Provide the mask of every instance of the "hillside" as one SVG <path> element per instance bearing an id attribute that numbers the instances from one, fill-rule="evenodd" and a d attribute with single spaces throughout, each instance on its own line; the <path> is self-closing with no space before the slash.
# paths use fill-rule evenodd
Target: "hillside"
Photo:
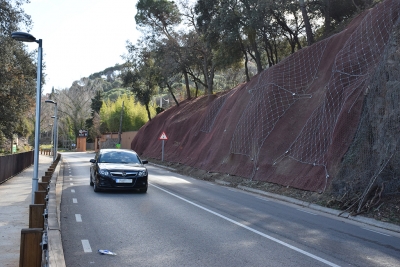
<path id="1" fill-rule="evenodd" d="M 144 157 L 161 159 L 161 142 L 158 138 L 164 130 L 167 135 L 164 159 L 169 162 L 176 163 L 200 170 L 244 178 L 251 182 L 265 182 L 280 185 L 285 188 L 292 188 L 329 195 L 334 206 L 351 211 L 355 214 L 368 211 L 386 198 L 398 200 L 400 192 L 400 157 L 399 138 L 400 124 L 399 89 L 400 75 L 399 62 L 400 1 L 387 0 L 355 18 L 346 30 L 299 51 L 278 64 L 253 77 L 251 81 L 224 93 L 193 99 L 165 111 L 141 128 L 132 143 L 132 148 Z"/>

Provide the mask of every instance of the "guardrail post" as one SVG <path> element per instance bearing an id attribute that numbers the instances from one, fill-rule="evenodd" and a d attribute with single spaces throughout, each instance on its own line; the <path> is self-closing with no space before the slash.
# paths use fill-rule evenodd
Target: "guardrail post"
<path id="1" fill-rule="evenodd" d="M 47 192 L 45 191 L 35 191 L 35 195 L 34 204 L 46 204 L 46 200 Z"/>
<path id="2" fill-rule="evenodd" d="M 22 229 L 21 232 L 20 255 L 19 267 L 40 267 L 42 260 L 42 248 L 41 244 L 42 240 L 43 229 L 39 228 L 32 228 L 28 229 Z"/>
<path id="3" fill-rule="evenodd" d="M 44 223 L 45 205 L 43 204 L 33 204 L 29 206 L 29 228 L 39 228 L 44 229 Z"/>
<path id="4" fill-rule="evenodd" d="M 47 182 L 38 182 L 38 191 L 47 191 L 48 193 L 49 187 L 49 183 Z"/>
<path id="5" fill-rule="evenodd" d="M 42 182 L 44 182 L 49 183 L 51 179 L 51 175 L 49 176 L 42 176 Z"/>

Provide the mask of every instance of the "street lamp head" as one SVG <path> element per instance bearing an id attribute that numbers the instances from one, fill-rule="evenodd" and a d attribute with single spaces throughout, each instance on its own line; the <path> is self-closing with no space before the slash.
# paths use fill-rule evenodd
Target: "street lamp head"
<path id="1" fill-rule="evenodd" d="M 30 34 L 29 33 L 21 32 L 13 32 L 11 36 L 12 36 L 12 38 L 18 41 L 27 42 L 37 42 L 36 38 Z"/>
<path id="2" fill-rule="evenodd" d="M 45 103 L 51 103 L 57 105 L 57 102 L 56 102 L 52 100 L 45 100 Z"/>

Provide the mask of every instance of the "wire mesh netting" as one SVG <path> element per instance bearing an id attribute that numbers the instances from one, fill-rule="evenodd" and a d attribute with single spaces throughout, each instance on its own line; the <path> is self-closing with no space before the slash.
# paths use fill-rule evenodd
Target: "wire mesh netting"
<path id="1" fill-rule="evenodd" d="M 398 22 L 389 40 L 381 61 L 368 86 L 367 96 L 365 100 L 359 126 L 353 142 L 345 156 L 339 172 L 332 184 L 332 190 L 336 195 L 340 206 L 355 214 L 368 211 L 374 206 L 381 202 L 382 197 L 388 197 L 400 194 L 400 73 L 400 56 L 399 52 L 400 36 L 400 26 Z"/>
<path id="2" fill-rule="evenodd" d="M 203 123 L 200 129 L 200 131 L 207 133 L 210 132 L 219 113 L 223 107 L 227 99 L 235 93 L 237 89 L 233 89 L 227 94 L 225 94 L 219 97 L 214 101 L 212 103 L 207 112 Z"/>
<path id="3" fill-rule="evenodd" d="M 307 93 L 311 84 L 316 77 L 319 66 L 328 41 L 326 40 L 317 44 L 311 48 L 313 53 L 297 53 L 284 61 L 258 76 L 257 84 L 248 90 L 252 96 L 235 130 L 231 144 L 230 152 L 236 154 L 241 154 L 252 158 L 257 166 L 259 151 L 278 121 L 293 104 L 298 100 L 302 98 L 310 98 L 313 96 Z"/>
<path id="4" fill-rule="evenodd" d="M 164 159 L 215 172 L 220 172 L 312 191 L 324 191 L 333 179 L 340 178 L 334 185 L 337 189 L 349 184 L 346 179 L 355 179 L 350 185 L 356 185 L 360 192 L 369 187 L 371 177 L 385 173 L 387 190 L 393 192 L 400 189 L 393 177 L 398 177 L 398 167 L 391 162 L 399 162 L 398 147 L 399 111 L 398 86 L 386 94 L 382 87 L 385 82 L 375 77 L 385 65 L 386 55 L 395 31 L 399 26 L 400 1 L 387 0 L 355 18 L 345 30 L 331 37 L 299 51 L 278 64 L 264 71 L 245 84 L 240 85 L 231 91 L 212 96 L 207 96 L 184 102 L 163 112 L 142 128 L 132 143 L 132 148 L 144 156 L 161 158 L 161 143 L 156 141 L 161 132 L 165 131 L 169 139 L 165 144 Z M 388 143 L 367 142 L 357 149 L 348 150 L 357 142 L 359 135 L 367 140 L 386 139 Z M 363 170 L 363 176 L 350 172 L 352 164 L 360 164 L 359 171 Z M 399 84 L 400 78 L 393 74 L 392 84 Z M 379 157 L 370 157 L 372 149 L 379 151 Z M 350 158 L 349 153 L 357 160 L 346 165 L 346 159 Z M 391 121 L 373 115 L 381 113 Z M 356 180 L 369 181 L 356 184 Z M 362 125 L 369 125 L 369 131 Z M 377 124 L 385 120 L 385 125 Z M 379 99 L 378 94 L 386 95 Z M 380 164 L 372 166 L 371 162 Z M 373 85 L 375 94 L 371 92 Z"/>

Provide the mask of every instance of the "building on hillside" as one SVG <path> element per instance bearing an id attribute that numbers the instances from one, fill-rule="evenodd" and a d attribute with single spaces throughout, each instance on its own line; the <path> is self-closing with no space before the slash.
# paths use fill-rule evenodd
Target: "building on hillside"
<path id="1" fill-rule="evenodd" d="M 101 136 L 102 137 L 97 137 L 95 141 L 95 151 L 97 152 L 99 149 L 104 148 L 116 148 L 118 143 L 119 136 L 118 132 L 114 133 L 106 133 Z M 137 133 L 137 131 L 130 131 L 128 132 L 122 132 L 121 135 L 121 141 L 120 148 L 125 149 L 131 149 L 131 143 L 133 139 Z"/>

